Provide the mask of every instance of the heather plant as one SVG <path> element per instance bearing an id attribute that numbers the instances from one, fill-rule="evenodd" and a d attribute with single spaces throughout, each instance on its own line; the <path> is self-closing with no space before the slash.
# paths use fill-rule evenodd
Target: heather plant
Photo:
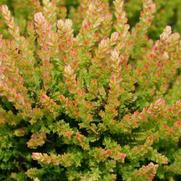
<path id="1" fill-rule="evenodd" d="M 149 29 L 148 33 L 150 37 L 154 39 L 158 39 L 160 34 L 161 34 L 165 27 L 168 24 L 174 27 L 175 30 L 181 32 L 181 21 L 180 23 L 181 15 L 181 1 L 179 0 L 155 0 L 156 6 L 156 10 L 154 18 L 152 25 Z M 128 18 L 130 26 L 134 26 L 139 20 L 140 13 L 142 8 L 142 0 L 128 0 L 126 1 L 125 2 L 125 10 L 127 13 Z M 71 6 L 70 10 L 69 17 L 71 17 L 76 24 L 75 28 L 79 28 L 81 26 L 81 22 L 84 17 L 84 8 L 86 12 L 85 6 L 82 2 L 86 2 L 88 0 L 84 0 L 82 1 L 78 1 L 81 2 L 78 8 L 74 5 L 75 6 Z M 113 0 L 109 0 L 110 5 L 112 5 L 113 4 Z"/>
<path id="2" fill-rule="evenodd" d="M 181 32 L 181 0 L 155 0 L 156 6 L 156 10 L 153 22 L 149 30 L 148 35 L 155 40 L 159 38 L 159 36 L 163 31 L 166 25 L 171 25 L 176 32 Z M 0 0 L 0 4 L 7 4 L 10 9 L 15 17 L 16 21 L 20 27 L 21 32 L 27 31 L 26 30 L 27 19 L 28 20 L 32 18 L 34 13 L 41 11 L 41 3 L 47 8 L 46 3 L 48 1 L 28 0 Z M 60 18 L 70 18 L 73 20 L 73 24 L 74 32 L 78 32 L 80 28 L 86 12 L 87 7 L 87 0 L 53 0 L 57 7 L 56 10 L 57 16 Z M 142 0 L 126 0 L 125 3 L 125 10 L 127 13 L 129 24 L 133 27 L 139 20 L 140 13 L 142 8 Z M 114 10 L 113 4 L 113 0 L 104 0 L 105 2 L 109 2 L 110 8 Z M 10 35 L 5 31 L 2 32 L 6 36 Z M 0 22 L 0 27 L 4 26 L 1 20 Z"/>
<path id="3" fill-rule="evenodd" d="M 181 1 L 179 0 L 166 0 L 168 1 L 162 0 L 157 0 L 153 1 L 156 3 L 156 11 L 153 23 L 149 30 L 149 36 L 150 36 L 155 39 L 156 38 L 158 38 L 161 33 L 166 25 L 168 25 L 168 24 L 174 27 L 175 30 L 181 32 L 181 26 L 180 21 L 181 13 L 180 15 Z M 126 3 L 126 9 L 128 13 L 127 13 L 130 20 L 129 22 L 132 26 L 133 25 L 137 22 L 139 18 L 139 14 L 141 9 L 142 0 L 131 0 Z"/>
<path id="4" fill-rule="evenodd" d="M 7 27 L 8 37 L 0 35 L 0 180 L 12 180 L 23 181 L 27 180 L 42 181 L 80 181 L 141 181 L 164 180 L 175 181 L 179 180 L 181 173 L 181 96 L 180 86 L 181 80 L 180 74 L 181 66 L 181 38 L 179 33 L 173 32 L 170 26 L 166 26 L 158 39 L 154 40 L 149 37 L 149 30 L 153 23 L 156 6 L 152 0 L 143 0 L 139 21 L 133 26 L 129 25 L 123 0 L 116 0 L 112 2 L 100 0 L 82 0 L 76 11 L 80 13 L 71 20 L 67 13 L 74 14 L 69 6 L 65 5 L 66 1 L 61 1 L 64 5 L 60 7 L 55 0 L 45 0 L 41 2 L 34 0 L 32 4 L 34 15 L 28 19 L 25 31 L 21 31 L 10 11 L 6 5 L 2 5 L 0 9 L 2 16 Z"/>

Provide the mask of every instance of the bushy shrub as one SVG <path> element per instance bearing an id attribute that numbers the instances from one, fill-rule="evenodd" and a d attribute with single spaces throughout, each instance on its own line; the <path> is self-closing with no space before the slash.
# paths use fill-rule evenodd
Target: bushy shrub
<path id="1" fill-rule="evenodd" d="M 173 27 L 174 31 L 181 32 L 181 0 L 155 0 L 156 6 L 156 10 L 154 18 L 152 25 L 149 29 L 148 35 L 154 40 L 159 38 L 159 36 L 163 31 L 166 25 L 170 25 Z M 35 11 L 41 11 L 39 4 L 44 4 L 44 5 L 49 1 L 45 0 L 41 0 L 40 2 L 37 0 L 0 0 L 0 4 L 7 4 L 11 11 L 15 17 L 16 21 L 21 28 L 21 32 L 25 31 L 27 20 L 32 18 Z M 87 0 L 52 0 L 57 6 L 57 13 L 59 18 L 63 18 L 68 17 L 72 19 L 74 24 L 74 31 L 78 32 L 85 15 L 87 7 L 86 6 Z M 140 13 L 142 8 L 142 0 L 126 0 L 125 3 L 125 10 L 127 13 L 129 23 L 131 27 L 135 25 L 139 20 Z M 109 2 L 110 8 L 113 8 L 113 0 L 104 0 L 104 2 Z M 7 31 L 2 32 L 8 37 Z M 4 26 L 0 21 L 0 27 Z"/>
<path id="2" fill-rule="evenodd" d="M 175 30 L 181 32 L 181 1 L 179 0 L 155 0 L 156 8 L 156 10 L 153 22 L 150 28 L 149 29 L 149 36 L 154 39 L 158 39 L 160 34 L 161 34 L 167 24 L 171 25 L 174 29 Z M 140 13 L 142 8 L 142 1 L 144 0 L 129 0 L 125 1 L 125 10 L 127 13 L 128 18 L 130 26 L 134 26 L 139 20 Z M 85 7 L 81 0 L 80 6 L 71 6 L 70 10 L 69 17 L 71 17 L 76 24 L 76 28 L 79 28 L 81 25 L 81 21 L 84 17 L 85 12 L 81 10 Z M 105 0 L 105 1 L 109 2 L 111 6 L 113 4 L 113 0 Z M 85 1 L 86 3 L 86 0 L 82 0 Z"/>
<path id="3" fill-rule="evenodd" d="M 124 6 L 123 0 L 116 0 L 112 2 L 96 0 L 81 0 L 76 20 L 75 12 L 69 12 L 74 14 L 73 20 L 67 18 L 66 9 L 56 5 L 56 1 L 44 0 L 42 4 L 34 0 L 34 16 L 29 18 L 24 32 L 20 30 L 6 5 L 1 5 L 1 13 L 8 28 L 9 37 L 0 36 L 0 176 L 0 180 L 15 180 L 19 181 L 32 180 L 55 181 L 59 180 L 64 181 L 104 181 L 123 180 L 127 181 L 178 180 L 181 174 L 181 95 L 180 87 L 181 51 L 181 36 L 177 33 L 173 33 L 170 26 L 166 26 L 159 39 L 155 41 L 148 37 L 148 31 L 152 24 L 156 7 L 152 0 L 144 0 L 139 20 L 136 25 L 130 28 Z M 67 6 L 69 11 L 72 9 Z"/>

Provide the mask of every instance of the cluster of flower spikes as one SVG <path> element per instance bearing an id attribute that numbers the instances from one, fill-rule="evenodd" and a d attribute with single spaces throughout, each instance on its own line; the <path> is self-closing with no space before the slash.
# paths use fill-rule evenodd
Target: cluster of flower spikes
<path id="1" fill-rule="evenodd" d="M 149 34 L 152 38 L 157 39 L 164 28 L 167 24 L 169 24 L 173 26 L 175 30 L 181 32 L 180 19 L 181 14 L 180 11 L 181 5 L 181 1 L 179 0 L 166 0 L 168 1 L 160 0 L 155 0 L 156 7 L 156 11 L 154 19 L 152 25 L 149 30 Z M 132 26 L 137 22 L 139 17 L 139 13 L 141 9 L 142 0 L 128 0 L 130 1 L 126 1 L 125 8 L 128 16 L 129 22 Z"/>
<path id="2" fill-rule="evenodd" d="M 174 30 L 181 32 L 181 20 L 180 22 L 181 16 L 181 0 L 155 0 L 156 6 L 156 11 L 152 25 L 149 29 L 149 34 L 154 40 L 159 38 L 159 36 L 167 24 L 173 25 Z M 27 19 L 32 19 L 32 14 L 36 11 L 41 11 L 42 7 L 41 4 L 43 4 L 43 8 L 49 11 L 50 6 L 48 6 L 48 0 L 42 0 L 40 3 L 39 0 L 0 0 L 0 4 L 7 4 L 13 12 L 13 14 L 16 18 L 16 20 L 21 28 L 21 32 L 26 31 L 26 25 Z M 87 9 L 87 4 L 88 0 L 52 0 L 53 3 L 56 3 L 57 7 L 55 11 L 59 19 L 60 18 L 70 17 L 74 22 L 73 25 L 75 32 L 78 32 Z M 133 26 L 138 22 L 140 13 L 142 6 L 142 0 L 130 0 L 125 2 L 125 8 L 131 27 Z M 0 32 L 2 31 L 5 36 L 9 35 L 3 27 L 4 25 L 0 18 Z M 113 0 L 104 0 L 105 2 L 109 2 L 110 7 L 112 10 L 114 5 Z"/>
<path id="3" fill-rule="evenodd" d="M 57 7 L 55 1 L 44 0 L 43 7 L 39 2 L 34 0 L 37 11 L 32 19 L 28 22 L 26 34 L 22 34 L 6 5 L 1 5 L 1 13 L 11 36 L 8 40 L 0 36 L 0 160 L 0 180 L 12 179 L 22 181 L 29 179 L 35 180 L 55 180 L 108 181 L 112 180 L 139 181 L 150 181 L 154 179 L 177 180 L 181 172 L 181 148 L 180 144 L 181 132 L 181 104 L 179 87 L 181 62 L 181 39 L 179 33 L 173 33 L 170 26 L 166 27 L 158 40 L 155 42 L 147 37 L 148 30 L 152 23 L 156 7 L 152 0 L 143 0 L 143 6 L 139 21 L 134 27 L 130 28 L 124 8 L 124 0 L 114 0 L 112 9 L 107 1 L 93 0 L 87 0 L 81 1 L 84 12 L 84 17 L 78 32 L 74 33 L 72 19 L 59 18 L 56 12 Z"/>

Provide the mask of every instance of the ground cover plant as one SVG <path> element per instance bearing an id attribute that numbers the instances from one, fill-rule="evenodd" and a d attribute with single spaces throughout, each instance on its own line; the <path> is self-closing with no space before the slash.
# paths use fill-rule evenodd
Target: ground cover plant
<path id="1" fill-rule="evenodd" d="M 9 10 L 16 8 L 10 3 L 14 1 L 5 1 L 13 6 L 1 5 L 0 10 L 3 21 L 2 33 L 0 37 L 0 180 L 10 180 L 24 181 L 28 180 L 41 181 L 129 181 L 146 181 L 159 180 L 178 181 L 181 177 L 181 93 L 180 89 L 181 79 L 181 38 L 179 33 L 172 31 L 171 26 L 167 26 L 167 17 L 163 22 L 164 29 L 157 39 L 160 30 L 155 23 L 155 19 L 158 15 L 156 5 L 159 1 L 155 3 L 151 0 L 141 0 L 141 12 L 138 20 L 136 15 L 131 14 L 129 3 L 135 4 L 131 0 L 126 3 L 122 0 L 109 1 L 99 0 L 66 1 L 46 0 L 40 1 L 32 0 L 32 7 L 24 6 L 31 9 L 26 13 L 14 17 L 22 16 L 25 24 L 18 23 Z M 175 7 L 179 1 L 172 1 Z M 173 7 L 172 12 L 177 12 Z M 175 28 L 179 25 L 175 22 Z"/>
<path id="2" fill-rule="evenodd" d="M 153 21 L 148 33 L 151 38 L 155 40 L 159 38 L 159 36 L 163 31 L 166 25 L 171 25 L 174 30 L 181 33 L 181 0 L 155 0 L 156 8 Z M 15 17 L 16 21 L 20 27 L 21 32 L 26 31 L 26 26 L 27 20 L 32 19 L 33 15 L 36 11 L 41 11 L 39 6 L 36 0 L 0 0 L 0 4 L 7 4 L 13 15 Z M 57 7 L 57 14 L 58 18 L 63 18 L 67 17 L 73 19 L 74 30 L 77 31 L 80 27 L 86 10 L 84 5 L 86 1 L 76 0 L 55 0 Z M 142 8 L 142 0 L 125 0 L 125 10 L 128 16 L 129 24 L 133 27 L 139 20 L 140 13 Z M 5 28 L 4 29 L 4 24 L 2 20 L 0 15 L 0 30 L 5 36 L 9 36 Z M 110 8 L 113 8 L 113 0 L 104 0 L 104 2 L 109 2 Z M 47 1 L 40 1 L 40 4 L 45 4 Z"/>

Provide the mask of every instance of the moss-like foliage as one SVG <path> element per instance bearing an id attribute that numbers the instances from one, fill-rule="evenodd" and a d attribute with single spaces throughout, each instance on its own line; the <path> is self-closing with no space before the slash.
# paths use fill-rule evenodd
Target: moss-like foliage
<path id="1" fill-rule="evenodd" d="M 79 1 L 45 0 L 40 1 L 36 0 L 22 1 L 0 1 L 9 5 L 0 5 L 1 16 L 0 53 L 0 180 L 11 181 L 11 180 L 24 181 L 28 180 L 39 181 L 144 181 L 160 180 L 178 181 L 181 176 L 181 93 L 180 89 L 181 79 L 181 38 L 179 33 L 173 32 L 170 25 L 179 30 L 179 1 L 158 1 L 146 0 L 138 1 L 130 0 L 125 3 L 121 0 L 110 1 L 106 0 L 83 0 Z"/>

